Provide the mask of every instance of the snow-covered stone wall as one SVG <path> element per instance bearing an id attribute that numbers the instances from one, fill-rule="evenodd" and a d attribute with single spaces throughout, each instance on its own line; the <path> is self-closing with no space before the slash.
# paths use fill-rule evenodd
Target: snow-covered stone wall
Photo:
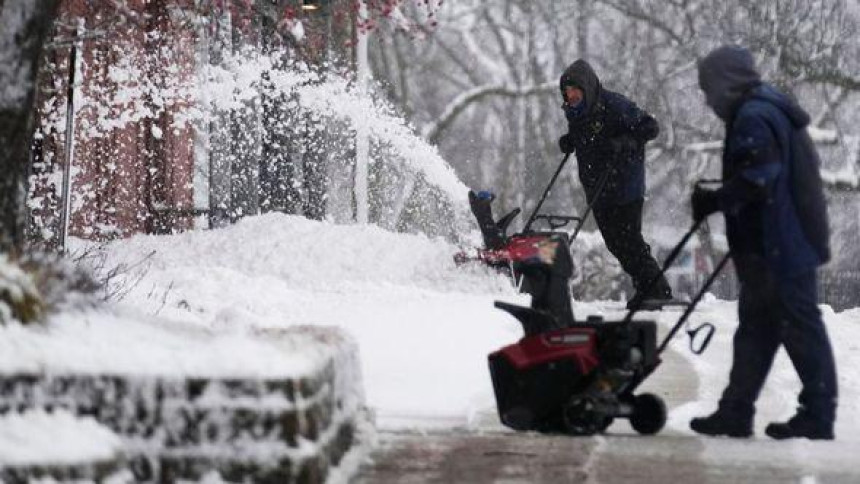
<path id="1" fill-rule="evenodd" d="M 107 366 L 101 374 L 51 368 L 44 371 L 22 371 L 0 375 L 0 413 L 9 416 L 35 411 L 66 412 L 81 417 L 90 417 L 120 437 L 122 447 L 119 457 L 138 480 L 172 482 L 182 479 L 200 479 L 217 471 L 228 482 L 287 482 L 308 483 L 325 482 L 331 468 L 338 466 L 345 455 L 361 443 L 360 429 L 366 421 L 356 345 L 342 333 L 332 328 L 301 327 L 256 334 L 262 346 L 273 344 L 295 352 L 287 357 L 305 359 L 299 370 L 253 376 L 242 363 L 248 357 L 223 353 L 216 357 L 236 361 L 236 373 L 188 374 L 165 372 L 113 372 Z M 23 478 L 30 469 L 32 476 L 58 474 L 56 478 L 79 475 L 100 480 L 117 465 L 105 465 L 103 457 L 94 456 L 90 467 L 74 462 L 83 472 L 60 466 L 64 458 L 37 451 L 28 462 L 26 455 L 12 460 L 0 439 L 0 466 L 7 477 Z M 38 428 L 27 439 L 40 439 Z"/>

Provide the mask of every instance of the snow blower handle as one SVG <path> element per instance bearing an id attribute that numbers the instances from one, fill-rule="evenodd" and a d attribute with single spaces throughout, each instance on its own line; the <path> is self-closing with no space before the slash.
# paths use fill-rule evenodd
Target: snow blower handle
<path id="1" fill-rule="evenodd" d="M 693 224 L 678 243 L 670 252 L 659 271 L 644 287 L 646 291 L 653 287 L 660 278 L 664 277 L 668 269 L 675 261 L 681 253 L 684 247 L 696 232 L 701 225 L 706 222 L 706 218 L 695 220 Z M 636 312 L 640 310 L 642 305 L 638 304 L 629 310 L 623 321 L 625 323 L 631 321 Z M 721 180 L 707 179 L 703 179 L 695 182 L 695 188 L 704 185 L 721 184 Z M 704 288 L 708 288 L 709 284 L 706 284 Z M 693 307 L 696 305 L 691 303 L 690 306 Z"/>
<path id="2" fill-rule="evenodd" d="M 688 324 L 687 332 L 690 342 L 690 351 L 697 355 L 701 355 L 706 349 L 715 333 L 715 328 L 713 324 L 706 322 L 694 328 L 690 329 Z M 705 335 L 698 346 L 695 345 L 696 337 L 701 331 L 705 331 Z"/>
<path id="3" fill-rule="evenodd" d="M 593 206 L 596 201 L 601 195 L 608 182 L 610 176 L 615 167 L 618 162 L 616 157 L 613 163 L 609 166 L 601 176 L 594 195 L 591 201 L 588 202 L 584 213 L 579 219 L 578 223 L 570 237 L 569 244 L 571 246 L 586 222 L 593 208 Z"/>
<path id="4" fill-rule="evenodd" d="M 669 332 L 656 351 L 658 355 L 662 353 L 681 326 L 686 324 L 686 331 L 690 339 L 690 349 L 694 354 L 699 355 L 703 353 L 710 343 L 716 329 L 713 324 L 706 322 L 694 328 L 689 328 L 688 320 L 695 308 L 713 284 L 731 257 L 731 253 L 727 252 L 721 259 L 690 303 L 683 314 Z M 706 218 L 697 220 L 668 257 L 661 270 L 661 276 L 666 271 L 701 224 L 705 222 Z M 702 185 L 722 184 L 721 180 L 700 180 L 695 183 L 696 188 Z M 700 333 L 704 334 L 699 345 L 696 345 L 696 338 Z M 632 314 L 636 308 L 628 312 L 628 318 L 632 318 Z"/>
<path id="5" fill-rule="evenodd" d="M 570 157 L 571 153 L 566 153 L 564 157 L 543 193 L 539 201 L 531 215 L 529 217 L 521 233 L 526 233 L 530 232 L 531 225 L 533 224 L 536 219 L 540 209 L 550 192 L 557 179 Z"/>
<path id="6" fill-rule="evenodd" d="M 727 252 L 722 258 L 701 288 L 687 307 L 685 311 L 657 349 L 657 355 L 661 354 L 682 325 L 686 323 L 696 306 L 719 275 L 721 271 L 725 266 L 730 258 L 731 254 Z M 687 332 L 690 338 L 690 343 L 691 351 L 698 355 L 704 352 L 711 340 L 715 331 L 713 324 L 707 322 L 691 329 L 688 325 Z M 705 331 L 705 335 L 702 339 L 701 343 L 698 347 L 694 345 L 696 336 L 702 331 Z"/>

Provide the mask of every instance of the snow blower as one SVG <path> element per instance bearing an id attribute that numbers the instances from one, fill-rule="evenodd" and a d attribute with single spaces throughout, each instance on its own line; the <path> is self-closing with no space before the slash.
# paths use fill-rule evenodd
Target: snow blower
<path id="1" fill-rule="evenodd" d="M 611 321 L 599 316 L 590 316 L 582 322 L 574 321 L 572 315 L 534 299 L 530 308 L 497 301 L 494 306 L 510 313 L 521 323 L 525 334 L 521 340 L 489 355 L 489 364 L 499 415 L 503 424 L 515 430 L 590 435 L 604 431 L 617 418 L 627 418 L 636 432 L 648 435 L 658 433 L 665 425 L 667 413 L 664 401 L 656 395 L 649 393 L 636 394 L 637 387 L 661 364 L 660 356 L 680 328 L 686 324 L 692 352 L 699 354 L 705 350 L 716 328 L 708 322 L 692 329 L 686 321 L 728 260 L 726 253 L 661 343 L 657 346 L 657 330 L 655 321 L 633 319 L 639 308 L 631 308 L 621 320 Z M 537 265 L 544 273 L 552 272 L 552 264 L 547 269 L 547 261 L 556 263 L 564 257 L 556 248 L 544 252 L 556 256 L 551 260 L 540 255 L 524 258 L 517 252 L 510 252 L 513 262 L 528 282 L 535 270 L 528 265 Z M 661 269 L 660 276 L 671 266 L 700 225 L 701 221 L 694 224 L 668 256 Z"/>
<path id="2" fill-rule="evenodd" d="M 506 235 L 510 223 L 521 211 L 518 207 L 496 221 L 492 216 L 491 203 L 495 197 L 489 192 L 469 193 L 470 206 L 478 222 L 485 248 L 479 249 L 472 255 L 462 252 L 455 255 L 454 259 L 458 266 L 474 260 L 506 272 L 513 278 L 516 286 L 533 297 L 531 307 L 543 314 L 546 319 L 542 323 L 557 328 L 565 327 L 566 322 L 573 320 L 568 282 L 573 272 L 573 264 L 570 254 L 570 246 L 578 235 L 591 212 L 593 201 L 599 197 L 607 183 L 614 166 L 610 166 L 598 181 L 595 195 L 582 216 L 571 216 L 539 213 L 571 154 L 566 154 L 559 165 L 526 223 L 522 231 L 510 236 Z M 540 221 L 546 222 L 550 230 L 533 230 L 533 225 Z M 577 222 L 571 234 L 562 229 L 572 222 Z"/>

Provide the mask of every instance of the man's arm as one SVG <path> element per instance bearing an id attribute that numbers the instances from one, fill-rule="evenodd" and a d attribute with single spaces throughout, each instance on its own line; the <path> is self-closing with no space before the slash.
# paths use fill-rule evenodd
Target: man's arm
<path id="1" fill-rule="evenodd" d="M 739 168 L 732 171 L 736 173 L 730 180 L 724 180 L 724 185 L 720 190 L 720 206 L 725 213 L 736 213 L 748 204 L 766 199 L 772 191 L 773 185 L 781 170 L 779 146 L 769 125 L 762 116 L 751 114 L 738 117 L 732 127 L 730 135 L 730 150 L 726 155 L 727 161 Z"/>
<path id="2" fill-rule="evenodd" d="M 622 127 L 626 131 L 638 142 L 642 144 L 654 139 L 659 135 L 659 125 L 655 118 L 645 111 L 640 108 L 632 101 L 623 97 L 619 96 L 617 108 Z"/>

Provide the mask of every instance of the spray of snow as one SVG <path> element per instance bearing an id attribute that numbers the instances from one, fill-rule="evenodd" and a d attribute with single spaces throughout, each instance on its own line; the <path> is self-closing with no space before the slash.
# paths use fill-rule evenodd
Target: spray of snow
<path id="1" fill-rule="evenodd" d="M 372 95 L 352 78 L 337 74 L 333 67 L 326 68 L 324 74 L 301 63 L 282 63 L 283 53 L 277 52 L 267 55 L 249 51 L 229 55 L 218 65 L 204 64 L 198 76 L 169 75 L 156 78 L 146 74 L 148 66 L 165 57 L 175 56 L 169 46 L 155 52 L 132 55 L 121 50 L 123 46 L 114 46 L 118 60 L 107 67 L 112 85 L 93 86 L 83 94 L 80 104 L 95 113 L 93 117 L 82 116 L 80 129 L 84 136 L 92 138 L 107 134 L 115 129 L 147 119 L 154 119 L 167 109 L 178 109 L 175 119 L 175 127 L 184 128 L 190 123 L 201 126 L 212 120 L 220 112 L 247 110 L 265 95 L 296 100 L 292 107 L 308 114 L 318 122 L 311 128 L 323 132 L 329 128 L 327 119 L 346 122 L 352 131 L 367 129 L 371 137 L 392 147 L 410 172 L 422 174 L 430 184 L 440 189 L 456 206 L 465 207 L 467 189 L 434 147 L 416 135 L 413 128 L 397 115 L 388 103 Z M 56 119 L 42 128 L 56 124 Z M 160 130 L 153 135 L 162 136 Z"/>

